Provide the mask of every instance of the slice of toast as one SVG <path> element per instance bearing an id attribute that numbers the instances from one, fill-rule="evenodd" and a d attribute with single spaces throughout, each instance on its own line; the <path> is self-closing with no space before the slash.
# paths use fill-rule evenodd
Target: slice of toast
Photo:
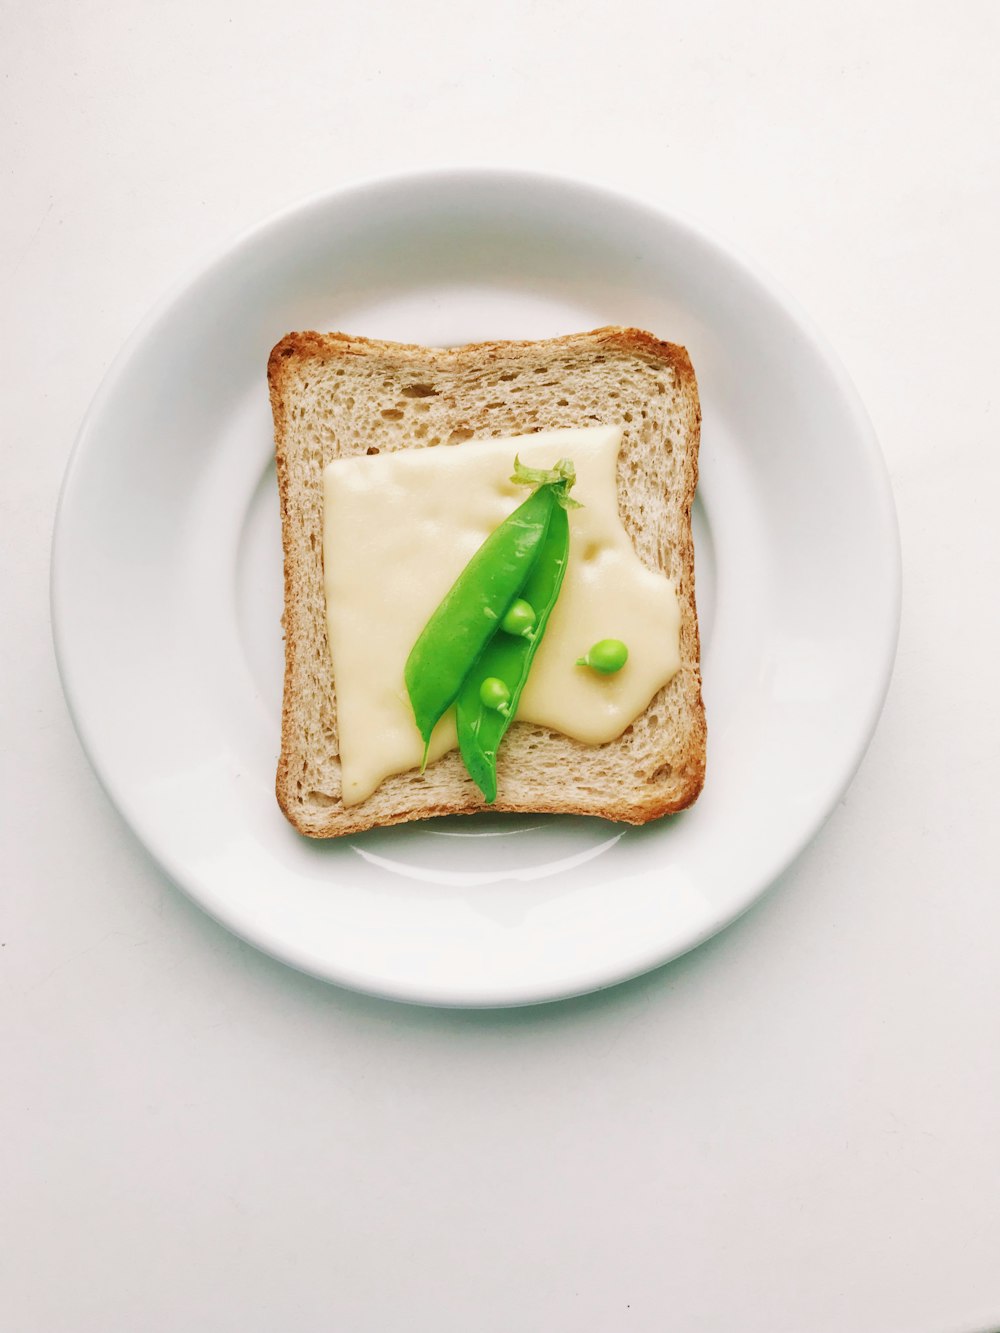
<path id="1" fill-rule="evenodd" d="M 289 334 L 274 347 L 268 365 L 282 521 L 285 592 L 285 670 L 281 748 L 276 785 L 278 803 L 297 831 L 320 839 L 437 815 L 477 812 L 487 807 L 455 751 L 427 767 L 390 777 L 366 800 L 346 808 L 342 801 L 335 690 L 328 643 L 322 560 L 323 470 L 333 458 L 471 441 L 596 424 L 624 426 L 617 478 L 620 516 L 642 562 L 674 580 L 680 605 L 680 670 L 618 739 L 600 746 L 587 745 L 545 728 L 522 722 L 513 724 L 498 754 L 498 798 L 492 810 L 577 813 L 640 824 L 692 804 L 704 784 L 706 738 L 695 602 L 691 507 L 697 481 L 700 411 L 695 375 L 686 351 L 637 329 L 606 327 L 592 332 L 537 342 L 500 342 L 439 349 L 312 332 Z"/>

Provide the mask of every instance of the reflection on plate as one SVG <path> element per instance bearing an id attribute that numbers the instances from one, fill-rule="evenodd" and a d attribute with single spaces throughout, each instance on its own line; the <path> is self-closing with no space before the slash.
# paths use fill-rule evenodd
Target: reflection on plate
<path id="1" fill-rule="evenodd" d="M 196 901 L 241 936 L 291 964 L 345 985 L 416 1002 L 475 1005 L 530 1003 L 600 988 L 659 964 L 702 940 L 743 911 L 810 839 L 852 776 L 875 725 L 891 670 L 899 613 L 899 557 L 893 504 L 877 446 L 860 404 L 835 359 L 793 305 L 749 265 L 687 222 L 581 184 L 513 173 L 456 173 L 401 177 L 318 198 L 247 234 L 153 314 L 117 360 L 82 427 L 63 490 L 53 553 L 53 615 L 62 680 L 83 742 L 111 796 L 153 854 Z M 273 797 L 281 687 L 281 548 L 264 369 L 269 349 L 286 331 L 318 327 L 437 345 L 501 337 L 548 337 L 610 323 L 641 325 L 691 350 L 705 414 L 695 519 L 696 575 L 709 738 L 707 787 L 693 810 L 638 830 L 587 819 L 488 815 L 402 826 L 322 845 L 300 839 L 284 822 Z"/>

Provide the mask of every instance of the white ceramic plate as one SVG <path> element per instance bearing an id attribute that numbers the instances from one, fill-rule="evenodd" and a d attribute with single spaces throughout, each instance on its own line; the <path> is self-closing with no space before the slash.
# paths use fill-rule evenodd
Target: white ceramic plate
<path id="1" fill-rule="evenodd" d="M 743 912 L 814 834 L 852 777 L 876 723 L 890 674 L 898 627 L 900 582 L 896 517 L 882 461 L 865 413 L 834 356 L 790 301 L 754 268 L 688 222 L 586 185 L 514 173 L 465 172 L 412 176 L 369 184 L 307 202 L 246 234 L 154 312 L 118 358 L 83 424 L 64 484 L 53 552 L 52 602 L 57 651 L 68 700 L 85 748 L 114 802 L 161 865 L 202 907 L 246 940 L 299 968 L 348 986 L 413 1002 L 511 1006 L 605 987 L 658 965 L 695 945 Z M 269 349 L 287 330 L 329 329 L 430 344 L 557 335 L 609 323 L 641 325 L 691 350 L 705 414 L 694 537 L 709 739 L 707 787 L 691 812 L 639 829 L 571 817 L 486 816 L 431 821 L 319 845 L 298 837 L 285 822 L 272 795 L 282 691 L 281 550 L 265 367 Z"/>

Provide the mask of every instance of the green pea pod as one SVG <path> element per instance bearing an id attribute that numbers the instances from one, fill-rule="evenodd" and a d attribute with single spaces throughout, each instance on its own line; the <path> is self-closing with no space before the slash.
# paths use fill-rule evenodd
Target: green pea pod
<path id="1" fill-rule="evenodd" d="M 559 594 L 568 561 L 569 547 L 569 529 L 566 509 L 557 495 L 544 541 L 526 583 L 518 594 L 536 611 L 537 621 L 531 638 L 499 633 L 487 643 L 461 688 L 457 700 L 456 715 L 459 746 L 465 766 L 489 803 L 495 802 L 497 791 L 496 758 L 499 746 L 516 713 L 517 705 L 548 620 Z M 494 677 L 507 686 L 510 696 L 509 703 L 503 711 L 483 705 L 480 692 L 483 681 Z"/>
<path id="2" fill-rule="evenodd" d="M 416 724 L 425 745 L 424 763 L 433 729 L 455 698 L 482 650 L 496 632 L 501 617 L 520 592 L 540 552 L 554 511 L 564 512 L 555 499 L 555 485 L 543 484 L 496 528 L 473 555 L 422 631 L 406 661 L 404 677 Z"/>

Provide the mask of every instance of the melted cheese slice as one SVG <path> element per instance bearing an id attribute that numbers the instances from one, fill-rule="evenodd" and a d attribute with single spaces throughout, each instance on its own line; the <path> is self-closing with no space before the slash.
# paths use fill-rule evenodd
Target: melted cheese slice
<path id="1" fill-rule="evenodd" d="M 549 727 L 594 746 L 617 738 L 679 669 L 679 608 L 673 583 L 642 564 L 622 524 L 617 503 L 616 472 L 623 431 L 618 427 L 594 427 L 348 458 L 331 462 L 324 471 L 324 566 L 329 639 L 334 676 L 344 803 L 362 802 L 387 777 L 419 766 L 422 749 L 404 683 L 404 664 L 422 628 L 475 551 L 529 492 L 509 481 L 516 453 L 528 467 L 550 467 L 562 457 L 573 460 L 578 478 L 571 495 L 584 507 L 570 510 L 570 556 L 563 586 L 521 697 L 516 718 Z M 605 677 L 575 663 L 595 641 L 618 637 L 629 647 L 629 661 L 619 673 Z M 457 745 L 453 710 L 449 710 L 431 737 L 430 761 Z"/>

